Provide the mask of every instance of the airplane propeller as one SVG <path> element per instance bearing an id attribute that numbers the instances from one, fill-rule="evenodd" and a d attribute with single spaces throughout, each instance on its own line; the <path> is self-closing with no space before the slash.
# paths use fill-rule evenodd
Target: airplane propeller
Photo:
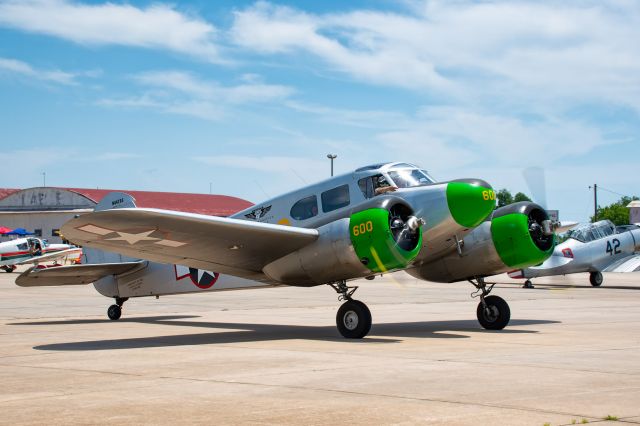
<path id="1" fill-rule="evenodd" d="M 424 224 L 424 221 L 415 217 L 410 209 L 406 206 L 402 204 L 397 204 L 392 206 L 389 212 L 389 226 L 394 240 L 398 245 L 401 248 L 405 250 L 411 250 L 415 248 L 419 240 L 420 236 L 419 228 Z"/>
<path id="2" fill-rule="evenodd" d="M 546 178 L 545 169 L 540 167 L 530 167 L 523 170 L 522 174 L 531 194 L 533 200 L 544 209 L 548 209 L 547 201 Z M 557 221 L 552 223 L 553 231 L 557 234 L 563 233 L 578 224 L 578 222 L 572 221 Z"/>

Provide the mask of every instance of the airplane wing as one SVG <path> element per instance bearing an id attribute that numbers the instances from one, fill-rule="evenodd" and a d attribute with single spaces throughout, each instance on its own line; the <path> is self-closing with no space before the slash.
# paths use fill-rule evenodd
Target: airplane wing
<path id="1" fill-rule="evenodd" d="M 145 208 L 122 208 L 88 213 L 73 219 L 63 225 L 61 232 L 70 240 L 78 244 L 103 250 L 115 252 L 131 257 L 164 263 L 177 264 L 252 279 L 268 281 L 262 272 L 264 266 L 277 259 L 317 240 L 319 234 L 317 230 L 243 220 Z"/>
<path id="2" fill-rule="evenodd" d="M 23 265 L 31 263 L 36 264 L 60 259 L 71 256 L 77 256 L 81 253 L 82 249 L 80 248 L 73 248 L 64 250 L 51 253 L 40 256 L 32 257 L 24 260 L 20 262 L 15 263 L 15 265 Z"/>
<path id="3" fill-rule="evenodd" d="M 617 261 L 608 266 L 604 268 L 602 272 L 617 272 L 622 273 L 640 271 L 640 254 L 633 254 Z"/>
<path id="4" fill-rule="evenodd" d="M 147 262 L 142 261 L 138 262 L 115 263 L 105 264 L 93 264 L 75 265 L 45 268 L 33 267 L 22 273 L 16 280 L 16 285 L 24 287 L 60 286 L 67 285 L 82 285 L 91 283 L 109 275 L 116 275 L 131 271 L 145 266 Z"/>

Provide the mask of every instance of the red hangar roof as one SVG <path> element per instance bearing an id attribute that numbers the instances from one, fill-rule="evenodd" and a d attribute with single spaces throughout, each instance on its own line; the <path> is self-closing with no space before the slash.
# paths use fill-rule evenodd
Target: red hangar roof
<path id="1" fill-rule="evenodd" d="M 76 188 L 47 187 L 47 188 L 64 190 L 76 193 L 96 203 L 97 203 L 106 195 L 111 192 L 122 192 L 133 196 L 138 207 L 154 208 L 200 214 L 218 216 L 228 216 L 254 205 L 246 200 L 235 197 L 223 195 L 218 195 L 183 193 L 159 192 L 128 190 L 94 189 Z M 22 190 L 0 188 L 0 200 Z"/>

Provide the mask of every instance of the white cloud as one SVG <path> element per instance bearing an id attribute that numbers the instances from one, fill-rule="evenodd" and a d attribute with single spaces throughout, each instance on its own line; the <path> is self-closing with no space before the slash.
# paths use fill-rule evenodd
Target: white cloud
<path id="1" fill-rule="evenodd" d="M 245 83 L 233 86 L 223 86 L 217 82 L 202 79 L 190 73 L 179 71 L 154 71 L 134 75 L 133 80 L 143 87 L 142 94 L 127 97 L 100 99 L 97 104 L 110 107 L 145 108 L 155 109 L 164 112 L 191 116 L 207 120 L 217 121 L 224 117 L 228 108 L 243 105 L 271 102 L 286 99 L 295 91 L 287 86 L 264 84 L 256 76 L 252 76 L 250 80 Z"/>
<path id="2" fill-rule="evenodd" d="M 336 70 L 350 75 L 357 80 L 421 90 L 459 101 L 489 103 L 499 98 L 505 103 L 528 104 L 542 100 L 548 109 L 552 104 L 577 100 L 602 101 L 624 104 L 640 111 L 640 14 L 640 3 L 623 1 L 554 3 L 526 1 L 512 2 L 503 1 L 487 2 L 464 1 L 444 2 L 427 0 L 414 5 L 414 14 L 359 10 L 350 12 L 320 15 L 262 2 L 236 12 L 231 37 L 239 46 L 264 54 L 296 54 L 306 52 L 320 59 Z"/>
<path id="3" fill-rule="evenodd" d="M 64 0 L 8 0 L 0 3 L 0 26 L 15 28 L 30 32 L 51 35 L 81 44 L 96 45 L 118 45 L 167 50 L 200 58 L 206 61 L 217 62 L 221 61 L 215 41 L 217 30 L 212 24 L 195 17 L 178 12 L 172 5 L 153 4 L 145 8 L 138 8 L 132 5 L 108 3 L 93 5 Z"/>
<path id="4" fill-rule="evenodd" d="M 39 80 L 49 82 L 67 85 L 71 85 L 76 84 L 76 78 L 83 73 L 75 73 L 65 72 L 58 70 L 42 70 L 34 68 L 32 66 L 25 62 L 13 59 L 0 57 L 0 73 L 7 73 L 16 74 L 21 76 Z"/>

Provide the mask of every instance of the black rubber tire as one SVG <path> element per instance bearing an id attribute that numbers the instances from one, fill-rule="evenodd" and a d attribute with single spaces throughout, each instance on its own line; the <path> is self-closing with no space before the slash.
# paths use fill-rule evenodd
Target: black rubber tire
<path id="1" fill-rule="evenodd" d="M 7 273 L 11 273 L 17 268 L 10 266 L 3 266 L 2 269 Z"/>
<path id="2" fill-rule="evenodd" d="M 477 310 L 477 317 L 480 324 L 483 328 L 490 330 L 501 330 L 507 326 L 510 320 L 510 308 L 506 301 L 498 296 L 486 296 L 485 300 L 487 311 L 481 301 L 478 305 Z"/>
<path id="3" fill-rule="evenodd" d="M 371 313 L 367 306 L 364 303 L 357 300 L 349 300 L 342 305 L 339 309 L 336 316 L 336 323 L 338 330 L 343 337 L 353 339 L 359 339 L 365 337 L 370 330 L 372 323 L 372 318 Z"/>
<path id="4" fill-rule="evenodd" d="M 592 272 L 590 273 L 590 277 L 589 279 L 592 286 L 597 287 L 601 286 L 603 282 L 603 277 L 602 273 L 598 271 L 599 272 Z"/>
<path id="5" fill-rule="evenodd" d="M 108 316 L 110 320 L 115 320 L 113 321 L 120 319 L 122 312 L 121 307 L 115 304 L 109 307 L 107 311 Z"/>

